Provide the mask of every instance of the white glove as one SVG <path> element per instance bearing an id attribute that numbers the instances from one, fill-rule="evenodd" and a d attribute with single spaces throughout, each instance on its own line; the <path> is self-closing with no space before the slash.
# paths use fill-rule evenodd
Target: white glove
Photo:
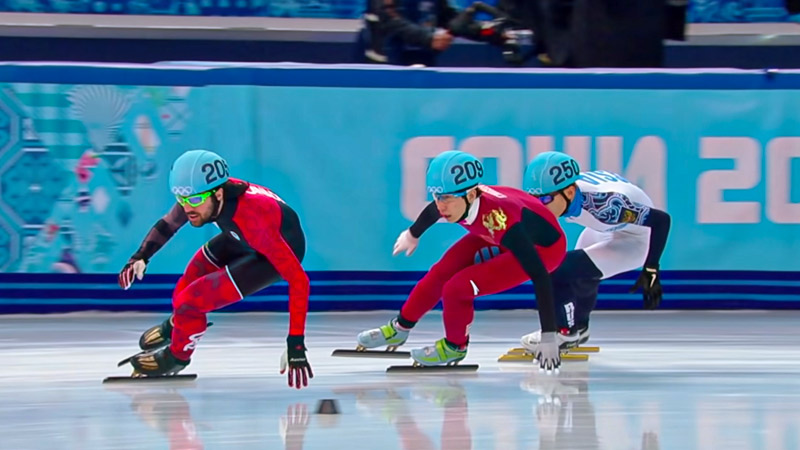
<path id="1" fill-rule="evenodd" d="M 419 239 L 412 236 L 409 230 L 404 230 L 399 236 L 394 244 L 393 255 L 394 256 L 405 250 L 406 256 L 409 256 L 414 252 L 418 245 Z"/>
<path id="2" fill-rule="evenodd" d="M 134 277 L 139 280 L 142 280 L 146 269 L 146 262 L 140 259 L 132 262 L 128 262 L 123 268 L 119 275 L 118 280 L 120 287 L 126 290 L 130 288 L 134 281 Z"/>
<path id="3" fill-rule="evenodd" d="M 538 363 L 541 370 L 545 370 L 549 373 L 553 371 L 557 372 L 561 362 L 559 345 L 558 345 L 555 332 L 547 332 L 541 334 L 541 340 L 533 354 L 535 359 Z"/>

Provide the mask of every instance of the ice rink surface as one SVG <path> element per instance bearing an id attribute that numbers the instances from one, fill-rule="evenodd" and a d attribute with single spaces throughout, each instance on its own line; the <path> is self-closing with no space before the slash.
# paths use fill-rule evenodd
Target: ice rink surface
<path id="1" fill-rule="evenodd" d="M 601 312 L 593 314 L 590 344 L 602 348 L 586 362 L 565 362 L 557 375 L 542 374 L 530 363 L 498 363 L 496 358 L 517 344 L 520 336 L 539 328 L 535 311 L 479 311 L 473 326 L 467 362 L 481 365 L 473 374 L 386 374 L 387 366 L 409 364 L 409 360 L 358 359 L 330 357 L 333 348 L 354 348 L 356 332 L 386 323 L 393 311 L 361 313 L 315 313 L 308 316 L 306 342 L 315 376 L 306 390 L 290 389 L 277 370 L 288 327 L 286 314 L 210 314 L 214 324 L 202 339 L 186 372 L 199 374 L 195 382 L 101 384 L 104 376 L 129 374 L 129 368 L 116 368 L 118 361 L 136 352 L 140 332 L 164 319 L 165 315 L 96 313 L 0 317 L 0 449 L 407 449 L 679 449 L 800 449 L 800 351 L 798 344 L 800 312 L 737 311 L 733 312 Z M 414 329 L 405 349 L 431 344 L 443 335 L 440 312 L 431 312 Z M 314 414 L 318 400 L 337 399 L 341 412 L 337 415 Z"/>

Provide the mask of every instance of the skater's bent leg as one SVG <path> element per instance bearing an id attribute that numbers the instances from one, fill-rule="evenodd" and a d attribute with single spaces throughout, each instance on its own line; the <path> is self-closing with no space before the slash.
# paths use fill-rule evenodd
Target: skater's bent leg
<path id="1" fill-rule="evenodd" d="M 191 283 L 173 298 L 173 328 L 170 349 L 173 355 L 180 360 L 188 360 L 193 352 L 197 342 L 205 331 L 207 326 L 206 313 L 223 307 L 240 300 L 242 296 L 238 288 L 234 283 L 226 267 L 201 277 Z"/>
<path id="2" fill-rule="evenodd" d="M 193 256 L 185 268 L 183 276 L 179 279 L 173 294 L 173 298 L 194 281 L 203 276 L 218 270 L 242 255 L 239 245 L 232 243 L 232 239 L 226 235 L 218 234 L 201 247 Z"/>
<path id="3" fill-rule="evenodd" d="M 575 294 L 576 303 L 575 312 L 575 324 L 577 328 L 584 328 L 588 326 L 590 315 L 595 308 L 601 279 L 581 279 L 574 282 L 573 291 Z"/>
<path id="4" fill-rule="evenodd" d="M 173 343 L 170 349 L 178 359 L 187 359 L 194 349 L 196 342 L 206 329 L 206 313 L 225 307 L 280 280 L 277 270 L 266 258 L 254 252 L 244 254 L 224 267 L 199 278 L 191 283 L 173 299 L 174 318 Z M 179 342 L 174 341 L 180 335 Z"/>
<path id="5" fill-rule="evenodd" d="M 213 258 L 209 256 L 208 249 L 206 244 L 195 253 L 187 265 L 183 275 L 179 278 L 172 295 L 174 304 L 176 296 L 181 292 L 190 284 L 194 281 L 203 276 L 218 270 L 220 268 L 214 263 Z M 144 331 L 139 340 L 139 345 L 142 350 L 152 350 L 168 344 L 171 338 L 173 326 L 173 319 L 171 314 L 170 317 L 166 319 L 161 323 L 150 328 Z M 219 238 L 213 238 L 212 241 Z"/>
<path id="6" fill-rule="evenodd" d="M 442 295 L 443 301 L 443 317 L 447 341 L 454 346 L 463 347 L 468 343 L 469 328 L 474 318 L 474 299 L 478 296 L 489 295 L 501 292 L 519 285 L 530 279 L 511 253 L 504 253 L 487 262 L 465 268 L 452 277 L 444 286 Z"/>
<path id="7" fill-rule="evenodd" d="M 450 278 L 459 271 L 474 264 L 476 252 L 486 245 L 486 241 L 474 235 L 468 234 L 455 243 L 415 286 L 401 310 L 398 323 L 405 328 L 409 328 L 436 305 L 441 297 L 443 288 Z"/>
<path id="8" fill-rule="evenodd" d="M 573 274 L 572 278 L 575 301 L 575 320 L 577 328 L 582 328 L 588 325 L 590 315 L 596 305 L 598 291 L 600 280 L 641 267 L 647 255 L 649 244 L 649 234 L 633 235 L 622 233 L 590 233 L 585 229 L 575 245 L 580 248 L 568 253 L 565 263 L 569 260 L 569 265 L 565 268 L 565 272 Z M 562 272 L 560 267 L 557 272 Z"/>
<path id="9" fill-rule="evenodd" d="M 584 250 L 580 249 L 568 252 L 563 262 L 552 275 L 556 313 L 559 327 L 571 329 L 578 325 L 583 328 L 588 322 L 588 318 L 595 305 L 598 285 L 603 274 Z M 591 289 L 594 289 L 594 298 L 591 298 Z"/>

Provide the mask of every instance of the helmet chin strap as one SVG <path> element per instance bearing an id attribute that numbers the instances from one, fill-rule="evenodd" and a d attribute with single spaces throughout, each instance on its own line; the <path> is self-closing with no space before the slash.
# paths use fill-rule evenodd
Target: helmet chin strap
<path id="1" fill-rule="evenodd" d="M 216 220 L 220 215 L 222 208 L 223 202 L 217 199 L 216 195 L 212 195 L 212 198 L 213 208 L 215 212 L 211 215 L 208 221 L 209 222 L 217 221 Z"/>
<path id="2" fill-rule="evenodd" d="M 576 216 L 580 214 L 580 210 L 583 202 L 583 197 L 580 191 L 576 186 L 573 197 L 572 199 L 567 198 L 563 191 L 564 190 L 557 192 L 565 199 L 566 203 L 565 208 L 560 217 L 572 217 Z"/>
<path id="3" fill-rule="evenodd" d="M 563 217 L 568 211 L 571 204 L 572 200 L 567 197 L 564 193 L 563 190 L 560 190 L 556 193 L 559 195 L 564 199 L 566 204 L 565 205 L 564 209 L 560 216 L 561 217 Z"/>
<path id="4" fill-rule="evenodd" d="M 465 220 L 468 217 L 472 204 L 474 204 L 474 200 L 472 203 L 467 200 L 468 195 L 464 195 L 463 198 L 465 202 L 466 206 L 464 214 L 455 222 L 460 222 Z"/>
<path id="5" fill-rule="evenodd" d="M 467 199 L 466 196 L 463 196 L 466 206 L 465 211 L 461 217 L 456 222 L 460 222 L 466 219 L 468 216 L 471 205 Z"/>

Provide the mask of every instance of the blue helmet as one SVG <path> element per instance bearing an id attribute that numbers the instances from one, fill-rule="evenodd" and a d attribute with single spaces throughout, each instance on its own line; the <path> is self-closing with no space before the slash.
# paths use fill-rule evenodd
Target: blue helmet
<path id="1" fill-rule="evenodd" d="M 526 169 L 523 181 L 523 190 L 529 194 L 538 195 L 543 195 L 553 193 L 563 189 L 574 183 L 578 180 L 580 173 L 580 169 L 579 165 L 575 159 L 564 153 L 551 151 L 541 153 L 534 158 L 529 164 Z"/>
<path id="2" fill-rule="evenodd" d="M 470 154 L 459 151 L 446 151 L 436 156 L 431 162 L 428 168 L 426 178 L 427 191 L 435 196 L 445 194 L 462 194 L 481 183 L 483 179 L 484 171 L 483 166 L 479 160 Z"/>
<path id="3" fill-rule="evenodd" d="M 205 150 L 191 150 L 184 153 L 173 162 L 169 176 L 169 184 L 171 192 L 175 195 L 187 196 L 208 191 L 221 185 L 229 179 L 229 170 L 226 161 L 215 153 Z"/>

